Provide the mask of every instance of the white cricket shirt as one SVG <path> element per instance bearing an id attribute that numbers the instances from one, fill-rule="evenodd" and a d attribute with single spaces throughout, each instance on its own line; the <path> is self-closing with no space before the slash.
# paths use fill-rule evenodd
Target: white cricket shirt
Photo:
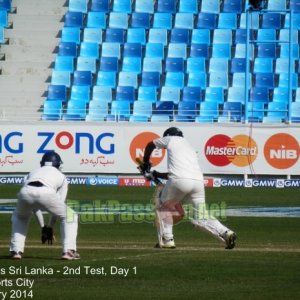
<path id="1" fill-rule="evenodd" d="M 199 165 L 197 154 L 194 148 L 189 144 L 185 138 L 176 136 L 167 136 L 153 140 L 153 142 L 157 148 L 161 149 L 162 148 L 166 149 L 168 153 L 168 159 L 167 161 L 169 177 L 170 178 L 190 179 L 203 180 L 203 174 Z"/>

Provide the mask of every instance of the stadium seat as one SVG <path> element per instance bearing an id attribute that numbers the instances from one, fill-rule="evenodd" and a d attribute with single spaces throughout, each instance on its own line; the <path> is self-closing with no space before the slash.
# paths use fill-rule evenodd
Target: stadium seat
<path id="1" fill-rule="evenodd" d="M 158 0 L 157 3 L 157 12 L 166 12 L 174 14 L 176 13 L 176 0 Z"/>
<path id="2" fill-rule="evenodd" d="M 219 106 L 217 102 L 208 102 L 204 101 L 200 103 L 199 116 L 200 117 L 196 117 L 195 120 L 197 122 L 209 122 L 209 123 L 213 122 L 217 120 L 219 116 Z"/>
<path id="3" fill-rule="evenodd" d="M 194 101 L 182 101 L 178 103 L 178 109 L 177 114 L 183 116 L 195 117 L 197 114 L 197 103 Z"/>
<path id="4" fill-rule="evenodd" d="M 190 57 L 187 59 L 186 68 L 186 73 L 195 72 L 199 71 L 202 72 L 206 72 L 206 62 L 205 58 L 201 57 Z"/>
<path id="5" fill-rule="evenodd" d="M 148 118 L 150 118 L 152 114 L 152 103 L 147 101 L 135 101 L 133 104 L 133 109 L 132 114 L 135 116 L 145 116 Z"/>
<path id="6" fill-rule="evenodd" d="M 300 28 L 300 12 L 299 7 L 297 12 L 295 11 L 293 15 L 292 24 L 292 28 L 295 30 L 299 30 Z M 290 15 L 288 14 L 285 15 L 284 28 L 288 29 L 289 27 L 290 29 Z"/>
<path id="7" fill-rule="evenodd" d="M 116 88 L 116 72 L 99 71 L 97 75 L 97 79 L 96 84 L 98 86 L 104 86 L 114 88 Z"/>
<path id="8" fill-rule="evenodd" d="M 167 56 L 170 58 L 181 58 L 186 59 L 187 57 L 187 48 L 186 44 L 180 43 L 181 44 L 173 43 L 169 43 L 168 46 L 168 52 Z"/>
<path id="9" fill-rule="evenodd" d="M 131 27 L 134 28 L 140 28 L 149 29 L 150 27 L 150 15 L 149 13 L 135 12 L 137 13 L 132 13 L 131 18 Z"/>
<path id="10" fill-rule="evenodd" d="M 107 86 L 99 86 L 95 85 L 93 88 L 92 97 L 92 101 L 111 102 L 112 100 L 112 88 Z"/>
<path id="11" fill-rule="evenodd" d="M 162 60 L 159 58 L 149 57 L 145 57 L 143 61 L 143 72 L 159 72 L 161 75 L 162 71 Z"/>
<path id="12" fill-rule="evenodd" d="M 292 102 L 291 105 L 290 109 L 291 111 L 291 122 L 294 123 L 299 123 L 300 121 L 300 102 Z"/>
<path id="13" fill-rule="evenodd" d="M 69 11 L 75 12 L 78 12 L 87 13 L 88 7 L 88 0 L 69 0 L 69 7 L 68 5 Z"/>
<path id="14" fill-rule="evenodd" d="M 263 121 L 265 108 L 264 109 L 265 104 L 262 102 L 249 102 L 247 108 L 248 106 L 248 121 L 251 122 L 261 122 Z"/>
<path id="15" fill-rule="evenodd" d="M 168 40 L 168 33 L 166 29 L 161 29 L 151 28 L 149 31 L 149 33 L 148 42 L 153 43 L 161 43 L 165 46 L 167 46 Z"/>
<path id="16" fill-rule="evenodd" d="M 229 87 L 228 89 L 227 102 L 240 102 L 244 104 L 245 100 L 245 88 L 243 87 Z"/>
<path id="17" fill-rule="evenodd" d="M 100 71 L 105 71 L 118 72 L 119 68 L 119 64 L 118 59 L 117 57 L 106 57 L 102 56 L 100 60 Z"/>
<path id="18" fill-rule="evenodd" d="M 184 83 L 185 77 L 183 72 L 167 72 L 165 78 L 165 86 L 168 87 L 177 87 L 181 89 L 184 87 Z"/>
<path id="19" fill-rule="evenodd" d="M 276 29 L 270 28 L 259 28 L 257 31 L 257 42 L 262 42 L 260 43 L 269 42 L 275 42 L 276 40 Z"/>
<path id="20" fill-rule="evenodd" d="M 200 12 L 198 15 L 196 28 L 205 29 L 209 29 L 211 30 L 217 28 L 217 25 L 218 15 L 214 13 Z"/>
<path id="21" fill-rule="evenodd" d="M 87 22 L 86 27 L 89 28 L 93 28 L 106 29 L 106 15 L 104 12 L 100 11 L 89 11 L 87 15 Z"/>
<path id="22" fill-rule="evenodd" d="M 239 58 L 246 58 L 246 53 L 247 49 L 246 44 L 236 44 L 234 57 Z M 252 44 L 251 43 L 248 47 L 248 54 L 250 58 L 253 58 L 254 56 L 254 45 Z"/>
<path id="23" fill-rule="evenodd" d="M 72 73 L 73 73 L 74 69 L 74 57 L 70 56 L 57 56 L 56 55 L 55 60 L 54 70 L 59 71 L 68 71 Z"/>
<path id="24" fill-rule="evenodd" d="M 71 72 L 69 71 L 59 71 L 53 70 L 52 72 L 51 81 L 51 85 L 62 85 L 68 87 L 70 87 L 71 83 Z"/>
<path id="25" fill-rule="evenodd" d="M 50 85 L 52 84 L 48 85 L 47 96 L 47 100 L 60 100 L 61 102 L 65 102 L 67 99 L 67 90 L 66 86 L 62 85 Z"/>
<path id="26" fill-rule="evenodd" d="M 290 0 L 290 9 L 296 12 L 300 12 L 300 0 Z"/>
<path id="27" fill-rule="evenodd" d="M 170 117 L 173 117 L 174 111 L 174 102 L 172 101 L 160 101 L 158 100 L 155 104 L 155 108 L 153 111 L 153 115 L 166 115 Z M 152 122 L 152 119 L 151 120 Z"/>
<path id="28" fill-rule="evenodd" d="M 98 45 L 102 44 L 102 30 L 99 28 L 84 28 L 83 37 L 83 42 L 97 43 Z"/>
<path id="29" fill-rule="evenodd" d="M 173 120 L 173 122 L 194 122 L 195 117 L 194 116 L 184 115 L 174 115 Z"/>
<path id="30" fill-rule="evenodd" d="M 221 87 L 207 87 L 205 90 L 205 96 L 204 101 L 207 102 L 215 102 L 219 105 L 223 105 L 224 101 L 224 89 Z"/>
<path id="31" fill-rule="evenodd" d="M 112 115 L 120 117 L 120 116 L 124 116 L 125 118 L 129 118 L 129 117 L 131 113 L 130 105 L 130 101 L 122 100 L 124 101 L 120 101 L 114 100 L 116 101 L 112 101 L 111 106 L 111 113 Z"/>
<path id="32" fill-rule="evenodd" d="M 220 1 L 218 0 L 202 0 L 201 8 L 201 12 L 205 12 L 219 14 L 220 12 Z"/>
<path id="33" fill-rule="evenodd" d="M 170 41 L 170 43 L 176 43 L 189 45 L 190 43 L 190 36 L 189 32 L 191 32 L 187 29 L 177 28 L 175 28 L 171 30 Z"/>
<path id="34" fill-rule="evenodd" d="M 172 14 L 170 13 L 162 13 L 158 12 L 154 14 L 153 19 L 153 23 L 152 28 L 164 29 L 171 30 L 173 26 Z"/>
<path id="35" fill-rule="evenodd" d="M 142 70 L 142 61 L 141 57 L 131 57 L 125 56 L 127 57 L 123 57 L 122 67 L 122 71 L 127 72 L 135 72 L 138 74 L 140 74 Z"/>
<path id="36" fill-rule="evenodd" d="M 252 11 L 249 18 L 249 27 L 255 30 L 259 29 L 260 25 L 260 15 L 259 11 Z M 240 16 L 240 27 L 238 28 L 245 29 L 247 28 L 246 19 L 246 13 L 244 12 L 242 12 Z"/>
<path id="37" fill-rule="evenodd" d="M 227 43 L 223 43 L 225 44 L 213 44 L 212 49 L 212 57 L 217 58 L 222 58 L 231 59 L 231 45 Z"/>
<path id="38" fill-rule="evenodd" d="M 84 101 L 85 103 L 89 103 L 90 99 L 90 87 L 86 85 L 79 86 L 75 85 L 72 85 L 70 93 L 70 97 L 69 102 L 70 100 L 79 101 Z"/>
<path id="39" fill-rule="evenodd" d="M 156 58 L 164 59 L 164 45 L 161 43 L 148 43 L 146 44 L 145 57 Z"/>
<path id="40" fill-rule="evenodd" d="M 276 43 L 259 43 L 257 46 L 257 57 L 264 58 L 270 58 L 275 59 L 277 56 L 277 47 Z"/>
<path id="41" fill-rule="evenodd" d="M 93 76 L 91 71 L 79 71 L 75 70 L 74 72 L 73 79 L 73 85 L 85 85 L 92 86 L 93 82 Z"/>
<path id="42" fill-rule="evenodd" d="M 176 12 L 175 19 L 174 28 L 178 28 L 192 30 L 194 27 L 194 15 L 191 13 L 182 13 L 178 12 L 177 14 Z"/>
<path id="43" fill-rule="evenodd" d="M 81 42 L 80 47 L 79 55 L 83 57 L 91 57 L 97 59 L 99 59 L 99 45 L 96 43 Z"/>
<path id="44" fill-rule="evenodd" d="M 235 36 L 234 43 L 237 44 L 246 44 L 247 40 L 247 29 L 241 28 L 239 28 L 235 30 Z M 254 40 L 254 30 L 251 29 L 249 32 L 250 36 L 249 37 L 250 40 Z"/>
<path id="45" fill-rule="evenodd" d="M 137 12 L 153 14 L 154 12 L 154 4 L 153 0 L 136 0 L 135 3 L 135 11 Z"/>
<path id="46" fill-rule="evenodd" d="M 281 22 L 281 14 L 276 12 L 267 12 L 262 15 L 262 21 L 261 28 L 275 29 L 278 30 L 282 27 Z"/>
<path id="47" fill-rule="evenodd" d="M 281 102 L 288 103 L 289 101 L 289 89 L 286 87 L 275 87 L 273 91 L 273 96 L 272 101 L 275 102 Z"/>
<path id="48" fill-rule="evenodd" d="M 160 88 L 160 73 L 158 72 L 142 72 L 141 79 L 141 86 L 146 87 L 151 87 Z"/>
<path id="49" fill-rule="evenodd" d="M 9 0 L 1 0 L 0 3 L 0 10 L 7 11 L 8 13 L 11 12 L 12 7 L 11 2 L 13 1 Z"/>
<path id="50" fill-rule="evenodd" d="M 128 28 L 128 15 L 127 13 L 117 12 L 111 12 L 109 15 L 109 28 L 126 29 Z"/>
<path id="51" fill-rule="evenodd" d="M 244 1 L 242 0 L 224 0 L 223 5 L 223 12 L 232 12 L 237 14 L 241 14 L 244 10 Z"/>
<path id="52" fill-rule="evenodd" d="M 213 33 L 213 44 L 226 44 L 226 43 L 231 45 L 232 43 L 232 30 L 230 29 L 215 29 Z"/>
<path id="53" fill-rule="evenodd" d="M 130 87 L 136 89 L 138 86 L 138 74 L 135 72 L 126 72 L 122 71 L 118 73 L 118 85 L 121 86 L 125 87 Z"/>
<path id="54" fill-rule="evenodd" d="M 126 57 L 137 57 L 141 58 L 142 56 L 142 45 L 139 43 L 125 43 L 124 45 L 123 56 Z"/>
<path id="55" fill-rule="evenodd" d="M 187 86 L 192 87 L 200 87 L 201 89 L 205 89 L 207 85 L 207 83 L 206 72 L 190 72 L 188 75 L 188 81 Z"/>
<path id="56" fill-rule="evenodd" d="M 93 116 L 93 121 L 98 120 L 99 121 L 103 120 L 104 122 L 104 119 L 109 112 L 109 109 L 108 102 L 104 101 L 99 101 L 91 100 L 89 104 L 89 108 L 88 113 L 86 117 L 91 116 Z M 91 120 L 91 118 L 88 118 L 88 120 Z M 97 116 L 97 119 L 96 118 Z"/>
<path id="57" fill-rule="evenodd" d="M 60 56 L 67 56 L 76 57 L 77 55 L 77 46 L 75 42 L 60 42 L 58 48 L 58 53 L 56 53 Z"/>
<path id="58" fill-rule="evenodd" d="M 61 42 L 75 42 L 77 45 L 80 44 L 81 40 L 81 29 L 78 27 L 63 27 L 61 35 Z"/>
<path id="59" fill-rule="evenodd" d="M 275 78 L 274 73 L 259 73 L 255 74 L 255 86 L 260 87 L 266 87 L 270 89 L 273 89 L 275 86 Z"/>
<path id="60" fill-rule="evenodd" d="M 237 28 L 237 24 L 238 18 L 237 14 L 232 12 L 222 12 L 219 14 L 218 23 L 218 28 L 223 29 L 230 29 L 234 30 Z"/>
<path id="61" fill-rule="evenodd" d="M 110 0 L 91 0 L 90 9 L 90 11 L 101 12 L 103 12 L 108 13 L 109 11 L 110 4 Z"/>
<path id="62" fill-rule="evenodd" d="M 286 2 L 287 4 L 286 0 L 268 0 L 267 5 L 267 9 L 269 10 L 282 11 L 286 10 L 287 6 L 286 8 Z M 290 3 L 293 2 L 292 0 Z"/>
<path id="63" fill-rule="evenodd" d="M 118 86 L 116 90 L 116 100 L 119 101 L 128 101 L 129 103 L 133 103 L 135 100 L 135 92 L 134 87 L 130 86 Z"/>
<path id="64" fill-rule="evenodd" d="M 255 58 L 254 63 L 253 72 L 254 74 L 259 73 L 272 73 L 273 71 L 273 59 L 271 58 Z"/>
<path id="65" fill-rule="evenodd" d="M 148 101 L 152 103 L 155 103 L 157 100 L 157 90 L 155 86 L 140 86 L 138 90 L 138 101 Z"/>
<path id="66" fill-rule="evenodd" d="M 90 71 L 94 74 L 96 73 L 97 67 L 97 63 L 96 58 L 90 57 L 85 57 L 79 56 L 77 59 L 77 61 L 76 70 L 81 71 Z"/>
<path id="67" fill-rule="evenodd" d="M 112 11 L 114 12 L 118 12 L 131 13 L 132 11 L 132 5 L 131 0 L 114 0 L 113 2 Z"/>
<path id="68" fill-rule="evenodd" d="M 105 38 L 105 42 L 113 43 L 117 43 L 123 45 L 125 42 L 125 36 L 126 32 L 124 29 L 118 28 L 107 28 L 106 31 Z"/>
<path id="69" fill-rule="evenodd" d="M 232 86 L 246 86 L 246 77 L 245 73 L 233 73 L 232 76 Z M 252 76 L 247 76 L 248 80 L 247 86 L 250 87 L 252 86 Z"/>
<path id="70" fill-rule="evenodd" d="M 289 73 L 289 67 L 290 67 L 289 63 L 289 59 L 287 58 L 277 58 L 275 62 L 275 72 L 276 74 Z M 293 60 L 292 59 L 291 64 L 292 72 L 295 72 L 295 61 Z"/>
<path id="71" fill-rule="evenodd" d="M 208 29 L 199 29 L 196 28 L 192 30 L 191 43 L 192 44 L 205 44 L 209 45 L 210 43 L 210 30 Z"/>
<path id="72" fill-rule="evenodd" d="M 267 104 L 267 108 L 266 113 L 267 113 L 267 117 L 274 117 L 279 118 L 281 122 L 286 120 L 287 116 L 287 107 L 286 103 L 280 102 L 270 102 Z M 265 121 L 264 119 L 263 121 Z"/>
<path id="73" fill-rule="evenodd" d="M 160 100 L 159 98 L 160 102 L 168 101 L 166 102 L 172 102 L 177 105 L 180 100 L 180 88 L 172 86 L 163 86 L 161 89 Z"/>
<path id="74" fill-rule="evenodd" d="M 85 119 L 86 113 L 86 102 L 84 101 L 73 100 L 69 100 L 67 103 L 66 113 L 62 115 L 62 119 L 65 120 L 80 120 Z"/>
<path id="75" fill-rule="evenodd" d="M 283 43 L 281 44 L 280 45 L 280 53 L 279 57 L 282 58 L 289 58 L 290 54 L 290 44 L 288 43 Z M 299 59 L 299 45 L 297 44 L 292 44 L 292 58 L 295 59 Z"/>
<path id="76" fill-rule="evenodd" d="M 103 42 L 102 45 L 102 51 L 101 56 L 104 57 L 117 57 L 119 60 L 121 57 L 121 47 L 119 43 L 115 43 Z"/>
<path id="77" fill-rule="evenodd" d="M 231 63 L 231 67 L 230 72 L 233 73 L 245 73 L 246 71 L 246 59 L 244 58 L 232 58 Z"/>
<path id="78" fill-rule="evenodd" d="M 146 43 L 146 32 L 144 28 L 129 28 L 127 31 L 127 43 L 141 43 L 139 44 L 145 45 Z"/>
<path id="79" fill-rule="evenodd" d="M 80 12 L 73 12 L 69 11 L 65 14 L 64 19 L 64 26 L 67 27 L 76 27 L 83 28 L 84 26 L 84 13 Z"/>
<path id="80" fill-rule="evenodd" d="M 43 104 L 43 114 L 50 117 L 52 116 L 53 117 L 59 119 L 61 118 L 63 106 L 62 107 L 62 102 L 59 100 L 45 100 Z"/>
<path id="81" fill-rule="evenodd" d="M 250 90 L 250 95 L 249 100 L 255 102 L 261 102 L 268 103 L 269 101 L 269 89 L 266 87 L 252 87 Z"/>
<path id="82" fill-rule="evenodd" d="M 280 75 L 279 73 L 278 87 L 289 87 L 290 81 L 290 74 L 288 73 L 281 73 Z M 292 89 L 296 90 L 297 89 L 299 85 L 298 84 L 298 74 L 294 73 L 292 73 L 291 76 L 292 81 L 291 85 Z"/>
<path id="83" fill-rule="evenodd" d="M 221 72 L 228 73 L 229 67 L 229 63 L 227 59 L 221 58 L 217 58 L 212 57 L 209 61 L 209 73 L 214 72 Z"/>
<path id="84" fill-rule="evenodd" d="M 182 95 L 182 101 L 193 101 L 199 104 L 202 99 L 201 88 L 197 87 L 189 87 L 187 86 L 183 88 Z"/>
<path id="85" fill-rule="evenodd" d="M 190 51 L 190 57 L 200 57 L 209 58 L 209 46 L 206 44 L 191 44 Z"/>
<path id="86" fill-rule="evenodd" d="M 228 73 L 224 72 L 210 72 L 209 75 L 209 86 L 212 87 L 221 87 L 225 89 L 228 89 L 229 85 L 229 82 Z"/>
<path id="87" fill-rule="evenodd" d="M 183 13 L 189 13 L 198 14 L 198 1 L 196 0 L 180 0 L 179 3 L 179 7 L 178 12 Z"/>
<path id="88" fill-rule="evenodd" d="M 242 103 L 240 102 L 224 102 L 222 113 L 220 117 L 218 119 L 219 122 L 241 122 L 242 120 Z"/>

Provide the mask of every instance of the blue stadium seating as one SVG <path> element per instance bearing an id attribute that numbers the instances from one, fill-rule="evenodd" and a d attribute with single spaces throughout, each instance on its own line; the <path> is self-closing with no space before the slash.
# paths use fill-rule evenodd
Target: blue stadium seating
<path id="1" fill-rule="evenodd" d="M 91 0 L 90 9 L 90 11 L 101 12 L 105 12 L 105 13 L 109 12 L 110 2 L 110 0 Z"/>
<path id="2" fill-rule="evenodd" d="M 80 12 L 73 12 L 69 11 L 65 14 L 64 18 L 65 18 L 64 22 L 64 26 L 67 27 L 76 27 L 83 28 L 84 26 L 84 13 Z"/>

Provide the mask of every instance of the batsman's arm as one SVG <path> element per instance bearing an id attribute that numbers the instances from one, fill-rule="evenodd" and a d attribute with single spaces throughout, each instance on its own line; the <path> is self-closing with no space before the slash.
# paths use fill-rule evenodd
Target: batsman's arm
<path id="1" fill-rule="evenodd" d="M 147 163 L 150 161 L 150 157 L 153 151 L 156 147 L 154 143 L 152 141 L 148 143 L 145 149 L 144 158 L 143 156 L 143 161 Z"/>

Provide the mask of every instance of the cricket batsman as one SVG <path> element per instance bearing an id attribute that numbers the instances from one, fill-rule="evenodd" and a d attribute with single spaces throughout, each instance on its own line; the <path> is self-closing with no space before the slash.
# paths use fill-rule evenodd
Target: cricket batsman
<path id="1" fill-rule="evenodd" d="M 76 244 L 78 225 L 78 216 L 72 209 L 67 206 L 65 202 L 68 189 L 68 184 L 65 176 L 60 170 L 62 163 L 61 157 L 54 151 L 49 151 L 44 154 L 41 160 L 39 168 L 29 173 L 18 195 L 18 200 L 16 208 L 12 216 L 12 230 L 10 246 L 10 251 L 12 259 L 20 260 L 24 251 L 25 243 L 29 221 L 33 212 L 42 209 L 47 211 L 55 218 L 59 218 L 61 222 L 60 227 L 61 236 L 63 247 L 62 259 L 67 260 L 81 259 L 79 255 L 76 251 Z M 45 232 L 53 236 L 53 230 Z M 52 241 L 52 237 L 47 235 L 46 239 Z"/>
<path id="2" fill-rule="evenodd" d="M 184 212 L 181 203 L 184 199 L 191 203 L 193 207 L 193 216 L 191 223 L 198 228 L 207 231 L 214 236 L 225 243 L 225 249 L 231 249 L 235 247 L 235 242 L 237 237 L 235 233 L 220 222 L 214 218 L 210 218 L 208 213 L 203 213 L 203 208 L 205 208 L 205 192 L 203 175 L 199 165 L 196 152 L 184 137 L 182 131 L 175 127 L 171 127 L 165 131 L 162 138 L 158 138 L 148 143 L 146 147 L 142 163 L 139 169 L 146 174 L 150 174 L 155 178 L 162 178 L 167 179 L 165 186 L 161 190 L 156 207 L 156 221 L 158 233 L 158 242 L 157 247 L 162 248 L 175 248 L 173 232 L 173 225 L 181 220 L 184 216 Z M 150 157 L 155 148 L 167 150 L 168 158 L 167 162 L 168 168 L 168 173 L 162 173 L 155 171 L 150 172 L 151 166 Z"/>

